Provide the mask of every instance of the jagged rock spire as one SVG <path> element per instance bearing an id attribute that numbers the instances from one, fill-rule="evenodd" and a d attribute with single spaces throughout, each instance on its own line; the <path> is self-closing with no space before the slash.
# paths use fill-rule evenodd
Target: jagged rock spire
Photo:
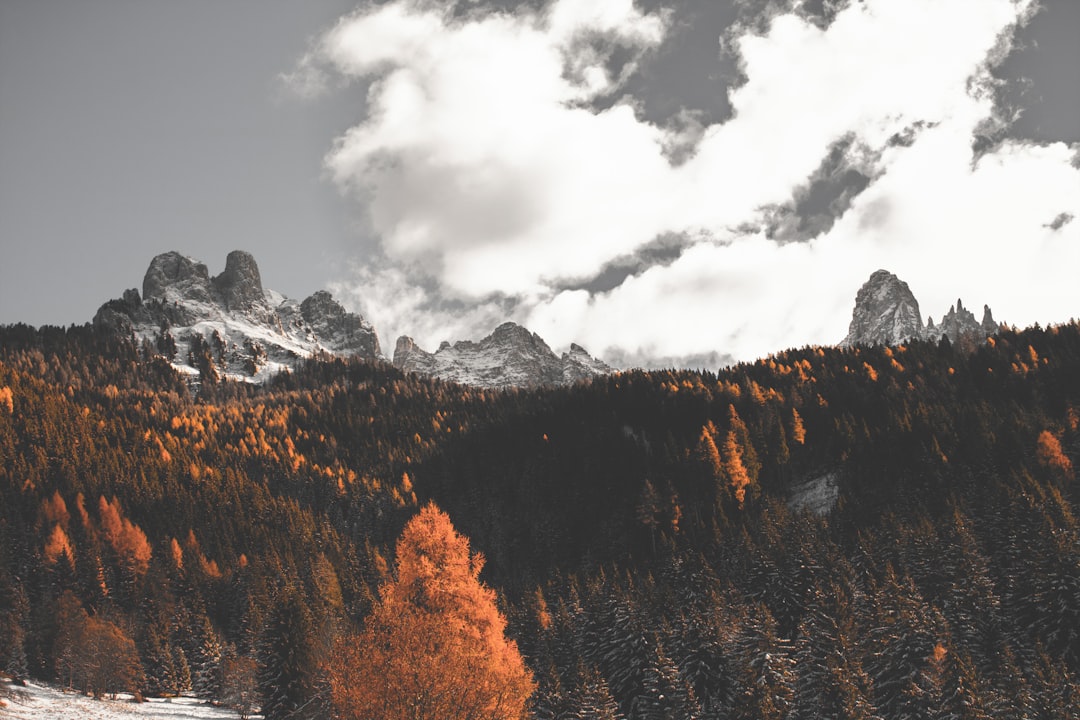
<path id="1" fill-rule="evenodd" d="M 958 298 L 938 324 L 928 316 L 926 327 L 922 325 L 918 303 L 906 283 L 887 271 L 877 270 L 858 292 L 848 334 L 840 345 L 875 344 L 894 345 L 910 339 L 927 339 L 936 341 L 944 336 L 954 343 L 964 338 L 974 337 L 981 340 L 995 333 L 998 327 L 988 306 L 984 306 L 983 321 L 979 323 L 972 312 L 963 306 L 962 299 Z"/>

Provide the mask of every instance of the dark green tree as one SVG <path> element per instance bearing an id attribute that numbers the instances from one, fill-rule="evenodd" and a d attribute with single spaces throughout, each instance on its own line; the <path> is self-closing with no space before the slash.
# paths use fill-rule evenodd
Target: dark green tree
<path id="1" fill-rule="evenodd" d="M 267 720 L 318 718 L 322 709 L 319 703 L 317 670 L 320 659 L 317 655 L 314 640 L 315 630 L 311 615 L 304 600 L 298 592 L 290 590 L 285 593 L 272 612 L 261 639 L 258 680 L 263 699 L 263 713 Z"/>

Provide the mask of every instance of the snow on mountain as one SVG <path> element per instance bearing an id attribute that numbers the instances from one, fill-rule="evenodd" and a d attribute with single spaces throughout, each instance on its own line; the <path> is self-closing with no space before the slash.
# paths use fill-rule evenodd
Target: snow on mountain
<path id="1" fill-rule="evenodd" d="M 996 332 L 998 327 L 988 306 L 984 306 L 983 318 L 981 322 L 958 301 L 936 326 L 932 318 L 923 326 L 918 303 L 907 284 L 888 271 L 879 270 L 873 273 L 857 294 L 848 334 L 841 342 L 841 346 L 868 345 L 896 345 L 912 339 L 940 340 L 943 336 L 955 343 L 967 338 L 982 340 Z"/>
<path id="2" fill-rule="evenodd" d="M 300 303 L 263 288 L 258 267 L 251 254 L 241 251 L 229 252 L 223 273 L 211 278 L 204 263 L 172 251 L 154 257 L 144 277 L 142 296 L 136 289 L 126 291 L 121 298 L 104 303 L 95 316 L 93 324 L 147 341 L 166 357 L 177 369 L 194 377 L 208 373 L 231 378 L 260 382 L 318 352 L 356 356 L 371 360 L 382 357 L 374 328 L 359 315 L 347 312 L 329 293 L 320 290 Z"/>
<path id="3" fill-rule="evenodd" d="M 558 357 L 540 336 L 515 323 L 507 322 L 496 328 L 491 334 L 479 341 L 444 342 L 434 353 L 423 351 L 410 337 L 402 336 L 397 340 L 393 362 L 401 369 L 463 384 L 489 388 L 514 386 L 531 387 L 569 384 L 612 372 L 612 368 L 590 355 L 579 345 L 571 345 L 570 351 Z"/>

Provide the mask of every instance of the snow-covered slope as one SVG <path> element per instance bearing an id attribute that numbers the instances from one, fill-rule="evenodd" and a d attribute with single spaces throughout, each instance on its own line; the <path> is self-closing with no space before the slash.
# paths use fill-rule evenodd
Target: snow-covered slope
<path id="1" fill-rule="evenodd" d="M 107 302 L 96 313 L 93 324 L 148 341 L 180 371 L 196 376 L 206 373 L 259 382 L 317 352 L 373 359 L 381 357 L 378 339 L 373 327 L 358 314 L 348 312 L 323 290 L 300 302 L 263 288 L 256 261 L 248 252 L 234 251 L 228 255 L 224 272 L 211 278 L 205 264 L 172 251 L 154 257 L 144 277 L 142 296 L 136 289 L 126 291 L 120 299 Z"/>
<path id="2" fill-rule="evenodd" d="M 572 344 L 569 352 L 557 356 L 541 337 L 514 323 L 508 322 L 499 326 L 488 336 L 479 341 L 444 342 L 434 353 L 423 351 L 410 337 L 402 336 L 397 340 L 393 362 L 401 369 L 469 385 L 490 388 L 514 386 L 531 387 L 568 384 L 612 372 L 612 368 L 590 355 L 580 346 Z"/>
<path id="3" fill-rule="evenodd" d="M 943 335 L 954 343 L 966 338 L 984 339 L 995 333 L 998 327 L 988 306 L 984 306 L 983 320 L 979 323 L 970 311 L 964 308 L 959 299 L 937 326 L 930 317 L 926 326 L 923 325 L 918 303 L 907 284 L 888 271 L 878 269 L 858 291 L 848 334 L 841 342 L 841 346 L 868 345 L 896 345 L 911 339 L 940 340 Z"/>
<path id="4" fill-rule="evenodd" d="M 12 720 L 235 720 L 240 716 L 232 710 L 210 706 L 201 700 L 190 697 L 163 699 L 154 698 L 144 703 L 133 703 L 129 696 L 122 695 L 116 700 L 95 700 L 85 695 L 63 692 L 57 689 L 29 681 L 26 688 L 17 688 L 21 697 L 7 700 L 7 706 L 0 709 L 0 717 Z"/>

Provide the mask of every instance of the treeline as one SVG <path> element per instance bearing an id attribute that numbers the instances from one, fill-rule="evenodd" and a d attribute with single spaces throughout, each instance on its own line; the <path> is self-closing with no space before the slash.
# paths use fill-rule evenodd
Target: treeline
<path id="1" fill-rule="evenodd" d="M 0 670 L 61 681 L 99 694 L 123 687 L 161 695 L 188 689 L 241 706 L 259 695 L 273 718 L 300 708 L 314 718 L 329 715 L 333 693 L 324 677 L 338 638 L 360 632 L 393 570 L 395 540 L 422 503 L 434 499 L 487 560 L 483 578 L 499 595 L 508 626 L 537 682 L 530 712 L 541 718 L 1066 717 L 1080 706 L 1080 535 L 1073 464 L 1080 435 L 1080 328 L 1073 325 L 1002 333 L 977 349 L 919 342 L 896 348 L 803 348 L 714 373 L 678 371 L 625 372 L 581 386 L 543 391 L 480 391 L 401 374 L 390 366 L 320 358 L 264 387 L 206 382 L 195 393 L 152 349 L 83 328 L 0 328 Z M 126 660 L 106 679 L 86 660 L 103 641 Z M 797 498 L 812 492 L 829 512 L 818 515 Z"/>

